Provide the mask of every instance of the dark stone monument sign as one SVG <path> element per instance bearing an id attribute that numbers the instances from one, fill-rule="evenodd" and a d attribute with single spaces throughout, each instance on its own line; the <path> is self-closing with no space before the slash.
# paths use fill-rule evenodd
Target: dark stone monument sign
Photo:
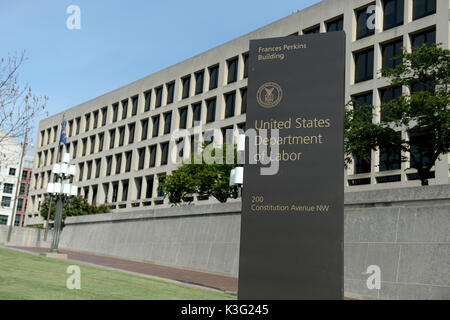
<path id="1" fill-rule="evenodd" d="M 345 69 L 345 32 L 331 32 L 331 33 L 257 40 L 250 42 L 248 101 L 246 129 L 256 129 L 256 135 L 248 134 L 247 160 L 244 172 L 239 281 L 239 299 L 343 299 L 343 214 L 344 186 L 343 141 Z M 274 168 L 262 173 L 261 168 Z M 268 129 L 267 135 L 258 129 Z M 249 164 L 252 159 L 258 163 Z M 273 162 L 263 164 L 267 159 Z M 251 152 L 257 146 L 257 152 Z"/>

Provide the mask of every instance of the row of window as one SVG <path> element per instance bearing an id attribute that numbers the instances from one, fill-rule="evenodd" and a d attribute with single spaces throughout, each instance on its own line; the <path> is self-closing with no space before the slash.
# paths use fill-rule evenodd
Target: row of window
<path id="1" fill-rule="evenodd" d="M 152 103 L 152 95 L 154 98 L 154 108 L 158 108 L 162 106 L 163 93 L 164 87 L 166 91 L 166 106 L 174 102 L 175 80 L 154 89 L 144 92 L 144 112 L 150 111 Z M 84 115 L 84 132 L 106 125 L 108 116 L 108 107 L 103 108 Z M 128 107 L 129 103 L 128 97 L 120 102 L 112 104 L 112 118 L 111 123 L 126 119 L 129 115 Z M 227 78 L 227 84 L 238 81 L 238 67 L 239 57 L 235 57 L 226 61 L 228 73 Z M 209 79 L 209 91 L 218 87 L 219 79 L 219 64 L 208 67 Z M 194 95 L 202 94 L 204 89 L 205 69 L 194 73 L 195 86 Z M 67 136 L 69 137 L 80 134 L 81 130 L 81 116 L 75 119 L 69 120 L 67 124 L 68 129 Z M 44 145 L 46 131 L 47 133 L 47 144 L 56 142 L 57 136 L 58 126 L 41 131 L 41 146 Z M 189 98 L 191 93 L 191 74 L 181 78 L 182 91 L 181 96 L 182 99 Z M 131 116 L 137 115 L 138 111 L 138 105 L 139 95 L 131 97 Z M 243 77 L 247 79 L 248 69 L 248 53 L 243 54 L 244 70 Z"/>
<path id="2" fill-rule="evenodd" d="M 374 48 L 372 47 L 354 53 L 355 69 L 355 83 L 370 80 L 374 78 Z M 382 65 L 383 69 L 390 68 L 394 68 L 402 62 L 398 57 L 402 52 L 401 48 L 403 47 L 403 39 L 397 39 L 386 43 L 381 44 L 382 60 Z M 412 34 L 411 37 L 412 47 L 415 48 L 420 47 L 424 44 L 429 46 L 436 43 L 436 29 L 432 28 L 418 33 Z"/>
<path id="3" fill-rule="evenodd" d="M 382 0 L 383 12 L 383 30 L 387 30 L 402 25 L 404 22 L 404 0 Z M 357 24 L 356 33 L 356 38 L 360 39 L 374 34 L 375 28 L 370 26 L 369 20 L 374 18 L 372 18 L 375 13 L 368 10 L 369 6 L 375 4 L 373 3 L 355 11 Z M 416 20 L 432 14 L 436 13 L 436 0 L 413 0 L 413 20 Z M 376 20 L 373 20 L 373 25 L 375 25 Z"/>
<path id="4" fill-rule="evenodd" d="M 78 181 L 86 181 L 99 178 L 105 176 L 117 175 L 130 172 L 133 170 L 141 170 L 154 167 L 167 165 L 169 161 L 169 141 L 152 145 L 145 147 L 139 148 L 135 151 L 131 150 L 113 155 L 105 156 L 105 170 L 102 174 L 102 158 L 97 159 L 84 162 L 78 164 Z M 190 143 L 190 150 L 194 152 L 198 151 L 200 147 L 200 140 L 210 143 L 215 140 L 217 133 L 213 130 L 202 133 L 202 137 L 196 136 L 191 136 Z M 221 129 L 219 134 L 222 134 L 222 141 L 229 143 L 234 143 L 235 130 L 232 125 Z M 43 172 L 40 175 L 35 173 L 35 189 L 42 189 L 44 186 L 44 179 L 45 173 Z M 184 141 L 182 140 L 176 142 L 177 153 L 179 161 L 184 155 Z M 245 123 L 237 124 L 237 130 L 245 130 Z M 47 181 L 51 180 L 51 171 L 47 171 Z M 135 159 L 133 162 L 133 152 L 135 152 Z"/>
<path id="5" fill-rule="evenodd" d="M 16 170 L 17 172 L 16 168 L 11 167 L 11 168 L 8 169 L 8 175 L 11 176 L 15 176 L 16 174 Z M 1 165 L 0 167 L 0 173 L 1 171 Z M 22 180 L 24 180 L 23 178 Z"/>
<path id="6" fill-rule="evenodd" d="M 404 0 L 382 0 L 383 12 L 383 30 L 387 30 L 402 25 L 404 22 Z M 375 12 L 370 10 L 369 6 L 376 5 L 372 3 L 356 10 L 355 9 L 356 23 L 356 39 L 358 40 L 373 35 L 375 32 Z M 413 0 L 413 21 L 435 13 L 436 13 L 436 0 Z M 341 16 L 325 22 L 325 28 L 327 32 L 339 31 L 343 30 L 344 17 Z M 309 34 L 320 33 L 320 24 L 318 24 L 303 30 L 303 34 Z M 292 35 L 299 35 L 296 33 Z"/>
<path id="7" fill-rule="evenodd" d="M 160 114 L 144 119 L 139 122 L 140 130 L 140 141 L 142 141 L 162 135 L 169 134 L 172 130 L 172 111 Z M 136 122 L 108 130 L 109 140 L 109 148 L 110 150 L 116 147 L 133 144 L 136 137 Z M 81 139 L 81 157 L 103 151 L 105 146 L 105 133 L 101 132 L 88 138 Z M 52 164 L 56 151 L 58 154 L 57 163 L 60 159 L 62 152 L 55 148 L 43 151 L 37 153 L 37 168 Z M 225 105 L 225 118 L 235 117 L 236 113 L 236 92 L 234 91 L 224 95 Z M 216 97 L 205 101 L 206 111 L 206 117 L 205 122 L 210 123 L 216 121 L 216 106 L 217 102 Z M 202 116 L 202 102 L 191 104 L 192 116 L 192 128 L 197 123 L 203 121 Z M 178 109 L 179 120 L 178 129 L 188 129 L 188 115 L 189 107 L 185 106 Z M 247 99 L 247 88 L 243 88 L 239 90 L 241 97 L 241 105 L 240 114 L 246 113 Z M 77 158 L 78 154 L 78 141 L 72 141 L 71 146 L 73 159 Z M 152 126 L 151 131 L 149 136 L 149 129 L 150 123 Z M 160 130 L 162 122 L 162 131 Z M 127 134 L 127 142 L 125 139 Z"/>
<path id="8" fill-rule="evenodd" d="M 102 186 L 104 194 L 105 203 L 115 204 L 118 202 L 124 202 L 128 201 L 129 195 L 129 181 L 127 178 L 126 180 L 116 181 L 109 183 L 103 183 Z M 149 176 L 136 178 L 134 180 L 136 191 L 136 195 L 134 200 L 149 199 L 153 198 L 154 194 L 153 195 L 154 182 L 155 178 L 153 174 Z M 83 191 L 83 196 L 87 199 L 91 198 L 92 203 L 96 204 L 98 200 L 98 185 L 86 186 L 80 190 L 80 195 Z M 156 176 L 157 182 L 161 182 L 164 178 L 165 174 Z M 163 195 L 161 189 L 157 189 L 156 197 L 162 197 Z M 124 208 L 127 204 L 119 204 L 119 208 Z M 152 202 L 147 202 L 143 205 L 150 205 Z"/>

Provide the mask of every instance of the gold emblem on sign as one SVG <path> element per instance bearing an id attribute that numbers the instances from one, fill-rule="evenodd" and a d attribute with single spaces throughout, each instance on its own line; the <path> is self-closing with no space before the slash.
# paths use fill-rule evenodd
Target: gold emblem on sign
<path id="1" fill-rule="evenodd" d="M 283 92 L 281 88 L 277 83 L 273 82 L 269 82 L 264 84 L 259 88 L 259 89 L 257 93 L 257 101 L 260 106 L 264 108 L 272 108 L 278 105 L 281 101 L 283 96 Z"/>

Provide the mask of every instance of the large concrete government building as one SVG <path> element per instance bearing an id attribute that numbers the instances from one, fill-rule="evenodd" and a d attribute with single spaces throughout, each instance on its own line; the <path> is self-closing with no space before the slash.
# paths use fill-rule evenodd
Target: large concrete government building
<path id="1" fill-rule="evenodd" d="M 444 48 L 449 48 L 449 0 L 323 0 L 317 4 L 161 71 L 41 121 L 39 127 L 27 219 L 27 224 L 40 223 L 39 209 L 47 184 L 51 179 L 52 164 L 60 161 L 59 142 L 63 116 L 66 120 L 67 144 L 61 149 L 71 155 L 71 162 L 77 166 L 77 175 L 73 182 L 80 187 L 80 194 L 93 203 L 100 204 L 107 203 L 114 211 L 147 209 L 151 207 L 167 205 L 167 201 L 159 191 L 158 182 L 178 166 L 170 161 L 169 151 L 177 142 L 170 139 L 175 129 L 193 130 L 195 121 L 202 121 L 203 139 L 207 140 L 212 130 L 245 129 L 247 92 L 247 75 L 249 40 L 263 38 L 330 32 L 341 30 L 346 31 L 346 100 L 354 99 L 377 106 L 373 121 L 381 121 L 380 104 L 406 92 L 409 88 L 391 87 L 388 80 L 379 76 L 379 69 L 399 63 L 393 57 L 398 55 L 402 47 L 410 49 L 423 44 L 441 43 Z M 372 152 L 370 164 L 357 158 L 345 172 L 346 191 L 394 188 L 420 185 L 416 171 L 409 168 L 409 161 L 401 162 L 400 152 L 380 150 Z M 449 155 L 444 155 L 437 161 L 430 184 L 449 184 Z M 367 24 L 373 4 L 378 8 L 376 28 L 372 28 Z M 195 201 L 214 201 L 197 197 Z M 409 138 L 405 130 L 400 133 Z"/>

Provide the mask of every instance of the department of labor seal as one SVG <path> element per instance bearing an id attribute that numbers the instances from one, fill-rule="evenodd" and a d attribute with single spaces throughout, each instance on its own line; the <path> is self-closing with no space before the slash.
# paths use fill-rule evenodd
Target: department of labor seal
<path id="1" fill-rule="evenodd" d="M 267 82 L 262 85 L 259 89 L 257 93 L 257 101 L 260 106 L 264 108 L 272 108 L 278 105 L 281 101 L 283 97 L 283 92 L 281 88 L 277 83 L 273 82 Z"/>

